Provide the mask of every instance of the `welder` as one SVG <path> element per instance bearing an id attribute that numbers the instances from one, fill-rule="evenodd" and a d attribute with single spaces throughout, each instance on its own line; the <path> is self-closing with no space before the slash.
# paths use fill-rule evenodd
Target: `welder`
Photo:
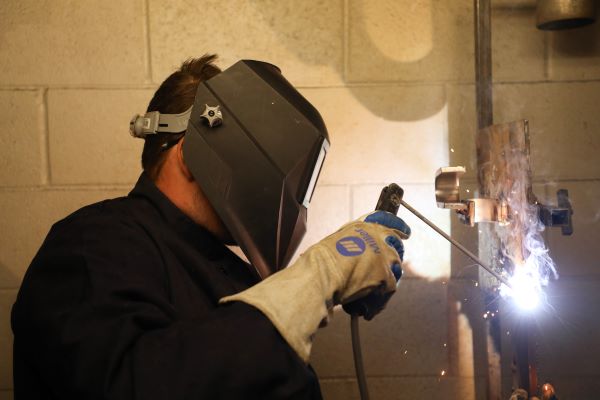
<path id="1" fill-rule="evenodd" d="M 410 228 L 396 215 L 380 211 L 350 223 L 305 251 L 293 264 L 287 267 L 306 230 L 307 211 L 322 166 L 330 146 L 326 128 L 317 110 L 293 88 L 275 65 L 255 61 L 241 61 L 222 72 L 214 63 L 215 56 L 205 56 L 187 61 L 158 88 L 145 114 L 135 116 L 130 123 L 131 135 L 145 140 L 142 158 L 143 173 L 128 196 L 89 205 L 55 223 L 27 271 L 11 314 L 14 334 L 14 382 L 16 399 L 221 399 L 246 398 L 268 399 L 321 398 L 317 377 L 308 363 L 313 338 L 318 328 L 326 324 L 334 305 L 357 301 L 377 291 L 388 297 L 396 290 L 404 250 L 401 239 L 409 236 Z M 238 244 L 251 263 L 244 262 L 226 247 Z"/>

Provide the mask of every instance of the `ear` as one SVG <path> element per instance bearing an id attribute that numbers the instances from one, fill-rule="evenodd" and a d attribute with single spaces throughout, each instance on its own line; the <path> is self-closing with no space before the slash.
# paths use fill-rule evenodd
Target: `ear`
<path id="1" fill-rule="evenodd" d="M 176 152 L 175 156 L 178 169 L 179 169 L 185 178 L 189 181 L 194 181 L 194 178 L 191 172 L 187 166 L 184 159 L 183 150 L 183 144 L 185 139 L 185 135 L 177 144 L 173 150 Z"/>

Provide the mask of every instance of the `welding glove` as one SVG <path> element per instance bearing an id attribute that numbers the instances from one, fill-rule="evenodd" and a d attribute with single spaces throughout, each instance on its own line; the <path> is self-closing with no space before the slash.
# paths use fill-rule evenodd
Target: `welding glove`
<path id="1" fill-rule="evenodd" d="M 325 325 L 334 305 L 347 303 L 365 296 L 374 290 L 392 294 L 401 275 L 401 264 L 404 251 L 401 239 L 409 238 L 410 229 L 404 221 L 393 214 L 382 211 L 377 211 L 356 221 L 351 222 L 305 251 L 296 262 L 245 291 L 221 299 L 220 303 L 242 301 L 255 307 L 268 317 L 288 343 L 304 361 L 308 363 L 313 337 L 318 328 Z"/>

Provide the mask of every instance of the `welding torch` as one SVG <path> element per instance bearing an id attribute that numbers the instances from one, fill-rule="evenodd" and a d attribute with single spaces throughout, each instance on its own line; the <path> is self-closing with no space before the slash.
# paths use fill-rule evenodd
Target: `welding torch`
<path id="1" fill-rule="evenodd" d="M 447 240 L 488 272 L 510 288 L 511 285 L 507 278 L 496 271 L 461 244 L 447 234 L 440 228 L 403 200 L 404 190 L 396 184 L 392 183 L 382 189 L 381 193 L 376 206 L 376 211 L 387 211 L 396 215 L 401 205 L 429 226 L 435 231 Z M 366 319 L 369 320 L 381 309 L 387 298 L 383 298 L 380 292 L 376 291 L 370 295 L 345 305 L 344 310 L 350 314 L 362 316 Z"/>
<path id="2" fill-rule="evenodd" d="M 375 289 L 372 293 L 365 297 L 343 305 L 343 309 L 351 316 L 351 331 L 353 352 L 356 372 L 361 400 L 369 400 L 367 384 L 363 365 L 359 334 L 358 317 L 362 316 L 367 320 L 372 319 L 376 313 L 382 309 L 391 294 L 385 294 Z M 511 288 L 511 285 L 506 278 L 494 270 L 486 263 L 481 260 L 464 246 L 447 234 L 432 222 L 403 200 L 404 189 L 393 183 L 383 188 L 376 206 L 376 211 L 387 211 L 396 215 L 401 205 L 425 223 L 483 268 L 495 277 L 501 282 Z"/>

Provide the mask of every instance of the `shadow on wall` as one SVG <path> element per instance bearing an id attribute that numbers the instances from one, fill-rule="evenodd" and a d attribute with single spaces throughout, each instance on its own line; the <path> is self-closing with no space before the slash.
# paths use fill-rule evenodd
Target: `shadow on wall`
<path id="1" fill-rule="evenodd" d="M 575 59 L 597 57 L 600 53 L 600 21 L 597 20 L 595 23 L 582 28 L 552 32 L 551 35 L 550 46 L 554 52 L 563 56 Z"/>
<path id="2" fill-rule="evenodd" d="M 14 289 L 19 287 L 21 280 L 15 276 L 13 272 L 9 268 L 1 259 L 0 261 L 0 290 L 5 289 Z"/>
<path id="3" fill-rule="evenodd" d="M 316 31 L 323 30 L 323 40 L 332 40 L 318 24 L 328 23 L 313 17 L 320 10 L 309 7 L 299 7 L 293 10 L 293 18 L 304 23 L 289 24 L 288 18 L 281 18 L 283 5 L 266 6 L 253 3 L 276 34 L 276 38 L 292 52 L 296 54 L 299 60 L 311 65 L 331 64 L 350 86 L 348 88 L 360 103 L 376 116 L 393 121 L 413 121 L 425 119 L 438 113 L 447 103 L 442 96 L 430 97 L 425 89 L 422 96 L 411 90 L 409 98 L 406 91 L 391 91 L 385 102 L 379 101 L 360 88 L 364 84 L 415 82 L 429 84 L 446 80 L 467 79 L 472 77 L 472 29 L 461 29 L 457 20 L 448 20 L 449 15 L 459 18 L 455 14 L 447 12 L 448 5 L 444 3 L 434 4 L 433 0 L 416 2 L 409 0 L 401 0 L 392 2 L 385 2 L 376 8 L 366 2 L 348 2 L 348 18 L 347 35 L 340 28 L 340 34 L 346 37 L 347 60 L 340 59 L 342 55 L 318 52 L 297 46 L 297 38 L 304 35 L 314 37 Z M 447 36 L 454 36 L 468 30 L 467 42 L 459 40 L 454 44 Z M 464 15 L 472 16 L 470 9 L 465 9 Z M 466 69 L 464 59 L 468 59 Z M 467 48 L 465 55 L 460 54 Z M 472 24 L 469 19 L 466 24 Z"/>
<path id="4" fill-rule="evenodd" d="M 13 387 L 12 365 L 13 343 L 13 338 L 10 320 L 11 311 L 17 291 L 16 290 L 20 281 L 4 263 L 0 261 L 0 398 L 5 391 L 11 391 Z"/>
<path id="5" fill-rule="evenodd" d="M 368 376 L 371 396 L 376 399 L 475 399 L 475 375 L 472 353 L 472 335 L 468 320 L 459 314 L 471 303 L 479 303 L 478 293 L 472 283 L 466 280 L 450 284 L 444 279 L 427 281 L 420 279 L 403 278 L 398 291 L 390 300 L 385 310 L 376 318 L 371 321 L 360 320 L 361 330 L 361 340 L 365 370 Z M 329 326 L 317 334 L 311 362 L 320 378 L 324 399 L 358 399 L 358 390 L 354 375 L 350 334 L 350 317 L 341 310 L 337 310 Z M 469 291 L 468 300 L 461 305 L 452 299 L 456 284 L 463 286 L 463 298 L 465 290 Z"/>
<path id="6" fill-rule="evenodd" d="M 458 49 L 445 47 L 443 36 L 447 33 L 449 13 L 443 14 L 446 9 L 445 5 L 434 6 L 433 0 L 416 2 L 411 0 L 387 2 L 379 7 L 374 7 L 365 2 L 356 2 L 349 9 L 349 22 L 347 40 L 347 63 L 343 72 L 348 83 L 418 82 L 423 83 L 437 82 L 454 78 L 463 71 L 456 70 L 455 57 Z M 405 91 L 390 91 L 391 95 L 384 106 L 379 103 L 354 86 L 350 86 L 350 90 L 359 101 L 375 115 L 387 120 L 398 121 L 413 121 L 425 119 L 438 113 L 446 104 L 445 96 L 430 96 L 426 88 L 421 91 L 417 85 L 407 98 Z"/>

